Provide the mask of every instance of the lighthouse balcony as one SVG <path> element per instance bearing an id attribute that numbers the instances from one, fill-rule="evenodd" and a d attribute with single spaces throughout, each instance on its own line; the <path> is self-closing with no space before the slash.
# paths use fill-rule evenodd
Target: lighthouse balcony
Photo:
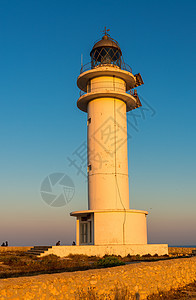
<path id="1" fill-rule="evenodd" d="M 132 93 L 122 92 L 120 91 L 103 89 L 102 91 L 93 92 L 85 93 L 78 99 L 77 104 L 78 108 L 83 111 L 86 112 L 87 112 L 88 103 L 93 100 L 95 99 L 102 98 L 108 98 L 117 99 L 122 101 L 126 103 L 126 108 L 127 112 L 137 108 L 141 106 L 141 103 L 138 96 L 132 95 Z"/>
<path id="2" fill-rule="evenodd" d="M 133 90 L 130 90 L 132 89 L 126 91 L 126 85 L 123 81 L 123 83 L 120 82 L 116 83 L 109 81 L 104 81 L 98 86 L 94 86 L 89 84 L 86 92 L 82 90 L 81 89 L 79 93 L 80 97 L 88 93 L 95 93 L 103 91 L 107 91 L 109 92 L 113 91 L 122 92 L 124 93 L 125 92 L 128 94 L 134 96 L 132 97 L 136 97 L 137 94 L 137 99 L 138 97 L 137 93 L 136 95 L 135 95 Z"/>
<path id="3" fill-rule="evenodd" d="M 121 64 L 119 66 L 115 64 L 110 62 L 109 64 L 104 64 L 106 63 L 102 64 L 101 63 L 99 64 L 94 66 L 92 63 L 93 62 L 90 62 L 86 64 L 81 66 L 80 73 L 80 74 L 84 72 L 92 69 L 96 69 L 103 66 L 107 66 L 115 68 L 124 70 L 129 72 L 132 73 L 132 68 L 127 64 L 123 62 L 121 62 Z"/>
<path id="4" fill-rule="evenodd" d="M 79 76 L 77 80 L 77 84 L 80 90 L 87 92 L 89 91 L 89 87 L 91 87 L 91 82 L 95 80 L 95 78 L 107 77 L 109 81 L 113 83 L 115 81 L 120 80 L 124 82 L 125 90 L 128 91 L 143 84 L 143 81 L 141 76 L 140 73 L 133 75 L 132 72 L 123 69 L 116 66 L 114 66 L 110 64 L 111 65 L 103 65 L 87 70 L 83 71 Z M 117 88 L 116 82 L 115 84 L 115 88 Z"/>

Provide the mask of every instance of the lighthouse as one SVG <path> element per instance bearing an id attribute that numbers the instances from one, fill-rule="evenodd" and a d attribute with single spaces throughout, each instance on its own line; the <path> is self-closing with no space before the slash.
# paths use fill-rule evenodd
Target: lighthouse
<path id="1" fill-rule="evenodd" d="M 148 213 L 145 211 L 130 209 L 129 188 L 128 160 L 127 156 L 127 113 L 132 110 L 137 109 L 142 105 L 139 99 L 136 88 L 143 84 L 143 81 L 140 73 L 134 75 L 131 68 L 124 62 L 121 49 L 117 41 L 110 37 L 106 29 L 103 36 L 97 43 L 95 43 L 90 53 L 91 60 L 89 64 L 82 66 L 77 82 L 80 92 L 80 96 L 77 102 L 77 107 L 87 114 L 87 151 L 88 155 L 87 160 L 88 186 L 88 210 L 71 212 L 71 216 L 76 217 L 76 245 L 107 245 L 147 245 L 147 232 L 146 217 Z"/>

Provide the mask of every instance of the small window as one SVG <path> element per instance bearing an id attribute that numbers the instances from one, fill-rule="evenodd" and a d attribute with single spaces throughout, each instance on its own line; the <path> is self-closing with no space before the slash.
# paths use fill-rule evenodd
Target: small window
<path id="1" fill-rule="evenodd" d="M 91 118 L 88 118 L 87 123 L 87 127 L 91 122 Z"/>
<path id="2" fill-rule="evenodd" d="M 92 167 L 90 164 L 89 164 L 87 168 L 87 172 L 91 171 Z"/>

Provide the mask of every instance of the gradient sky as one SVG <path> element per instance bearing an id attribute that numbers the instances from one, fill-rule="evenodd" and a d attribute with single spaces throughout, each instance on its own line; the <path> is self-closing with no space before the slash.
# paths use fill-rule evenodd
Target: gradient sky
<path id="1" fill-rule="evenodd" d="M 195 16 L 196 2 L 188 0 L 140 1 L 98 1 L 0 0 L 0 142 L 0 244 L 7 239 L 11 245 L 53 244 L 59 239 L 64 244 L 70 244 L 75 238 L 75 218 L 69 216 L 70 211 L 87 209 L 87 187 L 85 177 L 77 173 L 76 169 L 70 166 L 67 157 L 73 157 L 73 153 L 86 139 L 86 115 L 77 108 L 76 104 L 79 94 L 76 82 L 80 69 L 81 53 L 85 64 L 91 60 L 89 54 L 94 42 L 101 37 L 105 25 L 110 29 L 110 35 L 120 43 L 125 62 L 131 66 L 134 74 L 140 72 L 145 84 L 137 89 L 143 100 L 147 109 L 143 116 L 140 108 L 134 112 L 138 114 L 136 125 L 130 112 L 128 118 L 128 131 L 131 138 L 128 143 L 130 186 L 130 208 L 149 210 L 148 223 L 148 242 L 153 243 L 168 243 L 172 245 L 196 245 L 196 140 L 195 53 Z M 45 177 L 56 172 L 66 173 L 73 180 L 75 187 L 75 194 L 71 202 L 60 208 L 48 206 L 42 199 L 40 193 L 40 186 Z"/>

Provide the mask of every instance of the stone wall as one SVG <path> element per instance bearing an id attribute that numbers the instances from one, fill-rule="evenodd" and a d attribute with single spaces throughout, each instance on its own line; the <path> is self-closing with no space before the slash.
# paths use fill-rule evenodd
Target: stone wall
<path id="1" fill-rule="evenodd" d="M 196 250 L 196 248 L 192 248 L 178 247 L 169 247 L 168 250 L 169 254 L 172 255 L 188 255 L 192 254 L 192 250 Z"/>
<path id="2" fill-rule="evenodd" d="M 196 280 L 196 257 L 190 258 L 181 258 L 163 261 L 153 262 L 144 262 L 111 268 L 72 272 L 25 277 L 18 278 L 2 279 L 0 281 L 0 299 L 56 299 L 82 299 L 81 294 L 79 297 L 79 291 L 83 290 L 86 291 L 90 287 L 96 291 L 101 300 L 108 299 L 108 295 L 110 295 L 110 299 L 114 299 L 114 291 L 115 287 L 127 287 L 129 291 L 135 295 L 136 292 L 140 294 L 140 299 L 146 299 L 147 295 L 161 291 L 159 290 L 167 291 L 173 288 L 181 287 Z"/>
<path id="3" fill-rule="evenodd" d="M 0 247 L 0 254 L 1 252 L 5 252 L 14 251 L 12 252 L 17 251 L 27 251 L 31 249 L 33 247 L 23 246 L 25 247 L 20 246 L 22 247 L 15 247 L 10 246 L 6 247 Z"/>

